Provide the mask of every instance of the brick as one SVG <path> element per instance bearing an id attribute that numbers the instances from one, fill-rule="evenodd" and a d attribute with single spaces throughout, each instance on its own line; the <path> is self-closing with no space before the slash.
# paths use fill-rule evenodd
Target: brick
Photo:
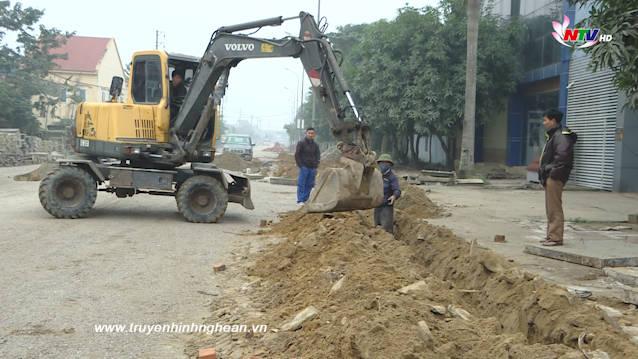
<path id="1" fill-rule="evenodd" d="M 217 356 L 215 348 L 201 348 L 203 349 L 199 349 L 197 359 L 217 359 Z"/>
<path id="2" fill-rule="evenodd" d="M 222 263 L 218 263 L 220 264 L 215 264 L 213 267 L 214 272 L 220 272 L 226 270 L 226 265 Z"/>
<path id="3" fill-rule="evenodd" d="M 494 240 L 494 242 L 500 243 L 504 243 L 506 240 L 505 241 L 505 236 L 503 235 L 495 235 Z"/>

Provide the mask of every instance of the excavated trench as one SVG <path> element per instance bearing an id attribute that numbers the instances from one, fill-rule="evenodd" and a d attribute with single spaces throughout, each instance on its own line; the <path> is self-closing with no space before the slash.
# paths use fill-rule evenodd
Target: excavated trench
<path id="1" fill-rule="evenodd" d="M 612 358 L 638 358 L 638 347 L 604 320 L 594 301 L 575 297 L 565 290 L 521 270 L 501 256 L 455 236 L 450 230 L 429 224 L 425 218 L 440 215 L 440 210 L 429 201 L 420 188 L 407 188 L 396 210 L 398 230 L 394 238 L 371 224 L 371 211 L 328 214 L 307 214 L 295 212 L 284 215 L 267 234 L 284 238 L 259 254 L 255 262 L 246 269 L 249 275 L 259 279 L 247 294 L 252 305 L 259 313 L 258 320 L 274 329 L 265 334 L 256 334 L 235 343 L 244 354 L 256 353 L 263 358 L 297 357 L 306 358 L 600 358 L 602 350 Z M 297 330 L 276 330 L 309 305 L 320 311 Z"/>

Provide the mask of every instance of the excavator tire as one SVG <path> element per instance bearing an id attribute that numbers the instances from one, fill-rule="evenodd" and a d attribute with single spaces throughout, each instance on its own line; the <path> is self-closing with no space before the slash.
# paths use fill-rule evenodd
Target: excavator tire
<path id="1" fill-rule="evenodd" d="M 95 203 L 97 195 L 97 184 L 94 178 L 85 170 L 78 167 L 62 166 L 47 174 L 40 184 L 39 191 L 39 199 L 44 209 L 53 216 L 59 218 L 73 219 L 85 217 L 90 211 Z"/>
<path id="2" fill-rule="evenodd" d="M 183 182 L 179 187 L 176 197 L 177 206 L 179 211 L 187 221 L 198 223 L 215 223 L 222 218 L 226 210 L 228 202 L 228 195 L 222 184 L 216 179 L 210 176 L 204 175 L 196 175 Z"/>

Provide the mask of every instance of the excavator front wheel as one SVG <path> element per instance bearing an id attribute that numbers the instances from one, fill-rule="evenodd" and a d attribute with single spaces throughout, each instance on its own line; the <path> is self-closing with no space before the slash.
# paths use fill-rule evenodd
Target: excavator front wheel
<path id="1" fill-rule="evenodd" d="M 92 208 L 95 203 L 97 195 L 97 184 L 95 179 L 85 170 L 79 167 L 61 166 L 49 174 L 41 181 L 39 189 L 39 198 L 42 205 L 46 211 L 55 217 L 71 219 L 85 217 Z"/>
<path id="2" fill-rule="evenodd" d="M 179 212 L 190 222 L 203 223 L 214 223 L 223 217 L 227 207 L 228 199 L 228 195 L 222 184 L 216 179 L 210 176 L 202 175 L 196 175 L 186 180 L 180 185 L 176 195 L 176 200 Z"/>

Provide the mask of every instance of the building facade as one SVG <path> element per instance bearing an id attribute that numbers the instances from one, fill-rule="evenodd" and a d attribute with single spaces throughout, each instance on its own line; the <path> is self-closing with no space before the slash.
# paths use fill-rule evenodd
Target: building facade
<path id="1" fill-rule="evenodd" d="M 611 70 L 591 72 L 589 56 L 579 50 L 575 51 L 558 43 L 552 36 L 552 21 L 561 21 L 563 14 L 568 16 L 572 24 L 577 23 L 587 17 L 590 9 L 572 6 L 567 0 L 497 0 L 492 3 L 494 12 L 505 17 L 520 17 L 528 26 L 527 42 L 523 56 L 525 74 L 515 93 L 509 99 L 506 112 L 480 128 L 477 134 L 479 144 L 477 159 L 489 162 L 498 162 L 513 166 L 526 166 L 538 160 L 545 141 L 542 120 L 542 113 L 549 108 L 557 108 L 565 114 L 564 123 L 579 135 L 575 149 L 575 164 L 571 182 L 582 186 L 604 190 L 625 191 L 638 191 L 638 143 L 636 139 L 638 119 L 636 113 L 625 108 L 623 95 L 613 87 Z"/>
<path id="2" fill-rule="evenodd" d="M 61 85 L 59 94 L 56 101 L 50 106 L 43 107 L 37 111 L 36 115 L 41 125 L 45 129 L 63 119 L 74 119 L 76 106 L 82 101 L 99 102 L 108 101 L 110 84 L 113 76 L 119 76 L 125 79 L 125 74 L 115 40 L 111 38 L 76 36 L 71 36 L 64 45 L 50 51 L 54 54 L 66 54 L 66 59 L 54 59 L 55 68 L 49 72 L 49 80 Z"/>

